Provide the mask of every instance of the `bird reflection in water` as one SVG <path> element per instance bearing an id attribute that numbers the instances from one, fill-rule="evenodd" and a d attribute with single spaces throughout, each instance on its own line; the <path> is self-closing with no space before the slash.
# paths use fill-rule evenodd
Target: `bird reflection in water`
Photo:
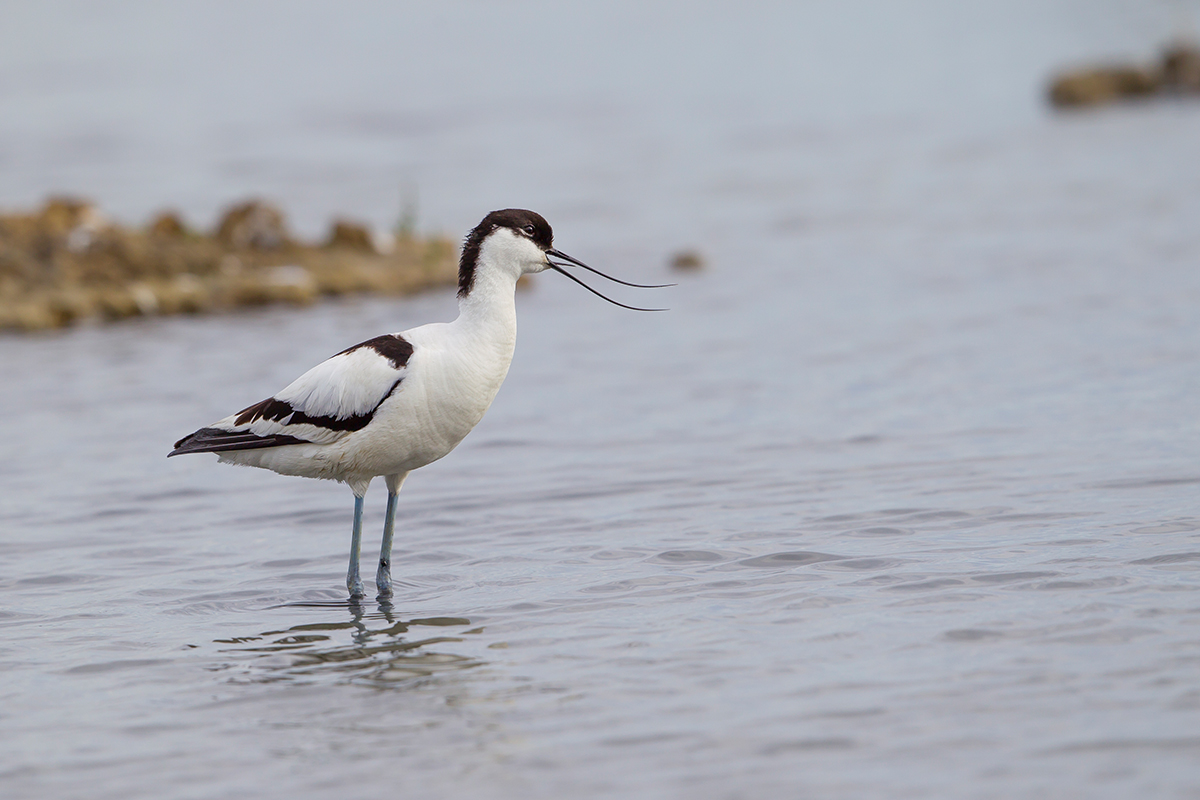
<path id="1" fill-rule="evenodd" d="M 249 636 L 214 640 L 223 654 L 243 657 L 220 664 L 215 670 L 232 672 L 231 680 L 242 682 L 350 682 L 386 688 L 394 687 L 442 673 L 472 668 L 483 664 L 479 659 L 431 649 L 438 645 L 465 641 L 459 636 L 408 637 L 418 628 L 460 629 L 463 634 L 477 633 L 479 629 L 465 630 L 471 623 L 465 618 L 439 617 L 399 620 L 394 617 L 390 604 L 381 604 L 377 612 L 366 613 L 360 604 L 350 604 L 351 619 L 340 621 L 306 623 Z"/>

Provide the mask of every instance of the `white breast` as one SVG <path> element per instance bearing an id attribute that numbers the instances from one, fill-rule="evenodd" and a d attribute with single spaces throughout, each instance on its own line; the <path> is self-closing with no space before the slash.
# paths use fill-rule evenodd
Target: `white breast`
<path id="1" fill-rule="evenodd" d="M 480 421 L 491 404 L 506 376 L 511 361 L 515 336 L 470 341 L 472 330 L 450 324 L 433 324 L 410 330 L 402 334 L 414 347 L 405 378 L 398 388 L 379 408 L 370 425 L 334 446 L 343 456 L 341 468 L 349 474 L 384 475 L 413 470 L 437 460 L 450 453 Z"/>

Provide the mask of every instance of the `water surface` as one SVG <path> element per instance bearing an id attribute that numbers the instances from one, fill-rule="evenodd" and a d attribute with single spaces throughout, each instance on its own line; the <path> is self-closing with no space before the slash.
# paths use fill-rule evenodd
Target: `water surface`
<path id="1" fill-rule="evenodd" d="M 315 362 L 361 339 L 455 314 L 449 292 L 398 301 L 348 299 L 311 308 L 157 320 L 0 340 L 2 452 L 0 525 L 0 784 L 6 797 L 461 796 L 1190 797 L 1200 790 L 1200 517 L 1197 419 L 1200 279 L 1200 107 L 1179 102 L 1058 118 L 1038 107 L 1038 72 L 1091 46 L 1149 50 L 1158 17 L 1115 2 L 1081 34 L 1070 3 L 1029 6 L 1025 16 L 924 3 L 903 14 L 888 5 L 816 6 L 767 19 L 709 7 L 668 42 L 647 32 L 655 21 L 580 34 L 599 12 L 552 18 L 539 5 L 517 5 L 515 21 L 565 32 L 543 92 L 521 106 L 538 59 L 496 69 L 496 94 L 442 91 L 479 72 L 431 73 L 433 86 L 390 78 L 415 55 L 382 47 L 404 20 L 377 8 L 371 24 L 324 23 L 349 62 L 299 59 L 315 18 L 248 6 L 290 35 L 268 41 L 238 28 L 217 39 L 234 54 L 188 71 L 179 108 L 212 111 L 151 125 L 138 104 L 168 78 L 137 66 L 169 45 L 206 53 L 196 10 L 121 13 L 105 21 L 170 33 L 119 55 L 100 47 L 7 50 L 0 98 L 24 114 L 0 136 L 11 204 L 59 179 L 136 216 L 164 201 L 149 189 L 156 174 L 197 219 L 245 187 L 282 195 L 303 229 L 346 201 L 385 222 L 402 180 L 419 183 L 426 219 L 458 234 L 493 206 L 530 205 L 547 214 L 563 251 L 634 280 L 662 278 L 673 249 L 698 246 L 709 265 L 665 294 L 669 315 L 625 313 L 548 274 L 519 297 L 520 345 L 508 381 L 486 419 L 453 455 L 411 476 L 401 498 L 391 607 L 343 602 L 352 495 L 343 487 L 218 466 L 211 457 L 163 458 L 177 437 L 273 393 Z M 467 53 L 492 53 L 500 20 L 469 4 L 416 20 L 434 34 L 461 26 Z M 263 109 L 248 90 L 219 102 L 204 93 L 253 65 L 239 37 L 293 58 L 287 70 L 262 63 Z M 788 30 L 809 50 L 773 38 L 718 80 L 701 44 Z M 845 62 L 846 31 L 862 34 L 856 52 L 906 55 L 881 79 L 867 63 L 825 91 L 814 65 Z M 92 89 L 49 88 L 37 102 L 16 67 L 40 76 L 92 74 Z M 62 141 L 33 146 L 47 129 L 112 143 L 62 161 Z M 378 546 L 384 491 L 369 493 L 366 554 Z M 90 42 L 82 25 L 66 26 L 63 42 Z"/>

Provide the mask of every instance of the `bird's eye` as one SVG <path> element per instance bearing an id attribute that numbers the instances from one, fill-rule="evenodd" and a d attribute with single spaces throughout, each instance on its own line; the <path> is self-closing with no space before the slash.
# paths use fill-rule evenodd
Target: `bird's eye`
<path id="1" fill-rule="evenodd" d="M 523 227 L 524 232 L 531 237 L 535 234 L 535 228 L 532 224 L 528 224 Z"/>

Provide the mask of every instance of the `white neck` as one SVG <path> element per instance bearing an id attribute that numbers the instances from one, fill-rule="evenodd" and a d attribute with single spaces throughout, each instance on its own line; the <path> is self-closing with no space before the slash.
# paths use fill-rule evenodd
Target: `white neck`
<path id="1" fill-rule="evenodd" d="M 495 268 L 482 257 L 476 269 L 470 293 L 459 299 L 459 316 L 453 323 L 462 333 L 475 339 L 476 346 L 490 350 L 507 365 L 515 349 L 516 329 L 515 288 L 517 277 L 505 270 Z"/>
<path id="2" fill-rule="evenodd" d="M 499 378 L 503 379 L 515 349 L 516 329 L 515 292 L 516 283 L 523 274 L 544 270 L 546 259 L 544 252 L 530 239 L 505 227 L 497 227 L 488 234 L 479 245 L 475 260 L 475 269 L 469 292 L 459 300 L 460 314 L 453 324 L 463 335 L 473 339 L 471 350 L 490 363 L 488 371 L 502 367 Z"/>

